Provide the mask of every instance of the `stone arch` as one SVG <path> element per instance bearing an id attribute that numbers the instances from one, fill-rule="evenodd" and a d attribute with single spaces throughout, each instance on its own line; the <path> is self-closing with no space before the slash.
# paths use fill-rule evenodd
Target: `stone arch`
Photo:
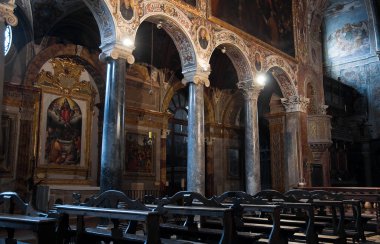
<path id="1" fill-rule="evenodd" d="M 285 98 L 299 95 L 298 94 L 296 80 L 296 73 L 293 67 L 290 66 L 285 60 L 280 57 L 276 55 L 271 55 L 265 59 L 263 66 L 263 71 L 267 73 L 268 72 L 272 73 L 273 77 L 275 78 L 279 85 L 282 93 Z"/>
<path id="2" fill-rule="evenodd" d="M 214 107 L 212 101 L 212 100 L 205 92 L 204 96 L 204 100 L 205 116 L 205 123 L 213 123 L 215 122 L 215 118 Z"/>
<path id="3" fill-rule="evenodd" d="M 225 124 L 234 125 L 238 125 L 238 115 L 240 114 L 244 107 L 244 98 L 241 92 L 237 91 L 227 100 L 225 104 L 226 104 L 224 111 L 222 113 L 222 123 Z"/>
<path id="4" fill-rule="evenodd" d="M 57 44 L 48 47 L 35 56 L 28 66 L 25 75 L 24 82 L 25 86 L 32 87 L 38 76 L 40 69 L 49 59 L 57 57 L 70 57 L 80 62 L 86 69 L 93 78 L 99 91 L 99 96 L 102 101 L 105 93 L 100 91 L 104 90 L 104 79 L 106 72 L 104 65 L 99 61 L 97 53 L 90 53 L 87 49 L 77 45 L 70 44 L 66 45 L 62 44 Z M 100 73 L 97 71 L 100 70 Z"/>
<path id="5" fill-rule="evenodd" d="M 92 13 L 98 25 L 99 30 L 101 37 L 101 48 L 110 44 L 114 43 L 116 40 L 116 32 L 115 23 L 114 19 L 112 15 L 112 8 L 107 5 L 107 1 L 99 1 L 87 0 L 83 0 Z"/>
<path id="6" fill-rule="evenodd" d="M 180 89 L 184 88 L 185 86 L 180 82 L 175 82 L 167 91 L 165 95 L 164 96 L 161 107 L 162 111 L 167 111 L 167 110 L 169 107 L 170 102 L 175 93 Z"/>
<path id="7" fill-rule="evenodd" d="M 142 11 L 144 14 L 140 19 L 140 24 L 145 21 L 151 22 L 156 24 L 160 23 L 162 27 L 172 39 L 179 53 L 180 58 L 182 66 L 182 72 L 186 73 L 189 71 L 193 71 L 197 66 L 197 59 L 194 42 L 191 36 L 191 29 L 193 24 L 187 16 L 179 9 L 172 4 L 165 2 L 144 1 L 142 5 Z M 137 27 L 133 35 L 134 40 L 137 32 L 137 31 Z"/>
<path id="8" fill-rule="evenodd" d="M 226 51 L 226 55 L 229 57 L 233 64 L 235 69 L 236 69 L 239 81 L 246 81 L 253 80 L 253 76 L 251 62 L 250 64 L 249 58 L 246 54 L 250 53 L 249 49 L 244 43 L 242 39 L 232 32 L 228 31 L 224 31 L 215 33 L 214 42 L 214 50 L 210 53 L 212 54 L 215 49 L 220 47 L 224 47 Z M 209 61 L 211 59 L 211 55 L 208 58 Z"/>

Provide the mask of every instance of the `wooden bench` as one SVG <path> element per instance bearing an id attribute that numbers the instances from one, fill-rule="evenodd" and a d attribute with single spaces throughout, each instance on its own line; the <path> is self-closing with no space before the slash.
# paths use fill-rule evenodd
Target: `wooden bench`
<path id="1" fill-rule="evenodd" d="M 167 217 L 166 222 L 160 225 L 161 233 L 168 235 L 167 237 L 174 234 L 180 236 L 185 239 L 197 241 L 228 243 L 251 243 L 256 241 L 264 235 L 257 233 L 240 232 L 236 228 L 236 223 L 234 217 L 234 208 L 226 207 L 217 202 L 213 199 L 207 199 L 198 193 L 190 192 L 179 192 L 172 196 L 162 199 L 157 206 L 156 211 L 158 211 Z M 219 227 L 203 225 L 207 219 L 212 219 L 219 222 Z M 181 216 L 186 218 L 183 222 L 179 222 L 174 218 L 177 216 Z M 199 216 L 199 222 L 195 218 Z M 168 218 L 169 214 L 173 218 Z"/>
<path id="2" fill-rule="evenodd" d="M 82 243 L 90 243 L 94 239 L 107 241 L 114 240 L 135 241 L 145 243 L 161 243 L 159 231 L 159 214 L 155 212 L 143 210 L 130 210 L 111 208 L 94 207 L 70 205 L 56 205 L 57 212 L 63 215 L 61 221 L 68 223 L 69 214 L 77 217 L 77 223 L 76 227 L 77 237 L 77 242 Z M 86 228 L 85 220 L 85 216 L 111 219 L 114 225 L 111 231 L 107 231 L 95 228 Z M 135 226 L 134 221 L 143 221 L 146 225 L 145 236 L 141 236 L 135 235 Z M 118 228 L 119 220 L 127 220 L 131 221 L 126 233 L 122 233 L 121 229 Z"/>
<path id="3" fill-rule="evenodd" d="M 326 201 L 328 202 L 309 202 L 311 201 L 302 202 L 290 195 L 284 195 L 277 191 L 273 190 L 264 190 L 254 195 L 254 197 L 281 205 L 288 211 L 283 211 L 280 217 L 290 225 L 300 226 L 301 221 L 306 221 L 308 225 L 303 224 L 305 229 L 304 233 L 295 233 L 295 239 L 305 239 L 309 243 L 315 243 L 317 237 L 318 242 L 339 243 L 346 243 L 346 238 L 341 220 L 338 224 L 334 220 L 332 225 L 330 221 L 320 220 L 314 213 L 319 204 L 327 207 L 343 209 L 340 202 Z M 320 232 L 329 225 L 335 226 L 333 234 L 327 235 Z"/>
<path id="4" fill-rule="evenodd" d="M 56 205 L 55 210 L 59 213 L 60 217 L 58 234 L 61 238 L 61 241 L 66 242 L 71 239 L 72 233 L 76 235 L 73 241 L 85 243 L 93 243 L 101 241 L 119 243 L 166 243 L 170 244 L 175 243 L 192 243 L 192 242 L 180 240 L 173 240 L 161 238 L 159 223 L 160 213 L 148 208 L 140 202 L 129 198 L 123 192 L 112 190 L 101 193 L 99 196 L 92 197 L 85 203 L 74 205 Z M 69 220 L 69 215 L 76 216 L 76 224 L 75 231 L 70 231 Z M 94 218 L 102 220 L 102 225 L 94 225 Z M 112 226 L 104 226 L 104 220 L 110 220 Z"/>
<path id="5" fill-rule="evenodd" d="M 279 238 L 276 243 L 280 240 L 284 243 L 284 239 L 292 239 L 295 233 L 300 232 L 302 227 L 307 234 L 307 240 L 316 241 L 316 234 L 314 230 L 313 215 L 312 207 L 310 204 L 296 203 L 275 203 L 269 203 L 261 199 L 255 198 L 244 192 L 226 192 L 219 196 L 214 198 L 214 199 L 223 203 L 233 203 L 235 209 L 241 208 L 244 210 L 241 216 L 241 220 L 244 226 L 253 228 L 257 231 L 261 230 L 267 233 L 273 226 L 274 228 L 272 231 L 278 232 Z M 286 223 L 280 219 L 280 213 L 290 207 L 307 210 L 311 220 L 300 221 L 298 225 L 293 225 Z M 269 236 L 268 241 L 271 241 L 271 236 Z M 255 217 L 250 213 L 256 213 Z M 256 216 L 258 212 L 260 216 Z M 277 208 L 272 210 L 273 207 Z"/>
<path id="6" fill-rule="evenodd" d="M 37 239 L 38 243 L 43 244 L 48 244 L 55 243 L 55 231 L 56 219 L 52 218 L 46 218 L 45 215 L 34 210 L 30 205 L 25 203 L 15 192 L 4 192 L 0 194 L 0 205 L 3 210 L 3 213 L 0 213 L 0 228 L 7 230 L 7 236 L 5 240 L 6 243 L 17 243 L 17 240 L 15 238 L 15 230 L 29 230 L 35 232 L 37 235 Z"/>
<path id="7" fill-rule="evenodd" d="M 364 233 L 363 218 L 361 214 L 361 205 L 360 201 L 356 200 L 344 200 L 343 196 L 339 194 L 336 194 L 321 190 L 311 191 L 307 191 L 298 189 L 288 191 L 285 195 L 290 195 L 296 198 L 302 198 L 315 203 L 318 204 L 318 215 L 316 218 L 323 221 L 328 221 L 331 219 L 333 222 L 335 232 L 342 232 L 344 231 L 346 236 L 353 239 L 353 242 L 358 241 L 365 241 L 366 239 Z M 326 211 L 326 202 L 340 202 L 338 207 L 330 207 L 331 214 Z M 347 216 L 345 209 L 348 208 L 351 210 L 352 214 Z M 337 216 L 337 209 L 339 212 L 339 224 L 336 228 Z M 343 228 L 344 230 L 339 229 L 339 228 Z"/>

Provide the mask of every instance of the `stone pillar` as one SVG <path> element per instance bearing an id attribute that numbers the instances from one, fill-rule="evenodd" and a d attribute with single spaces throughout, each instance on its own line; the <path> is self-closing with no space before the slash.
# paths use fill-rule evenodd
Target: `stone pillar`
<path id="1" fill-rule="evenodd" d="M 260 92 L 263 88 L 263 86 L 254 85 L 253 81 L 242 81 L 238 83 L 238 88 L 242 90 L 245 100 L 245 177 L 246 193 L 253 195 L 261 190 L 260 161 L 260 147 L 259 142 L 257 104 L 257 100 Z"/>
<path id="2" fill-rule="evenodd" d="M 307 162 L 303 162 L 306 158 L 306 154 L 303 158 L 304 151 L 302 146 L 308 146 L 307 143 L 302 140 L 302 134 L 307 135 L 306 120 L 306 115 L 307 107 L 309 103 L 309 99 L 301 96 L 294 96 L 287 98 L 282 98 L 281 101 L 284 106 L 286 111 L 285 122 L 285 184 L 285 190 L 289 189 L 296 186 L 304 186 L 306 183 L 306 170 L 304 166 Z"/>
<path id="3" fill-rule="evenodd" d="M 104 112 L 103 127 L 101 163 L 100 188 L 101 192 L 112 189 L 117 190 L 121 190 L 122 186 L 122 166 L 125 161 L 125 94 L 125 89 L 126 83 L 125 79 L 126 73 L 127 59 L 129 64 L 133 63 L 134 59 L 130 52 L 125 52 L 124 50 L 113 47 L 110 52 L 111 53 L 104 52 L 100 55 L 100 59 L 107 61 L 106 95 L 105 93 Z"/>
<path id="4" fill-rule="evenodd" d="M 364 165 L 365 181 L 366 186 L 368 187 L 372 186 L 372 173 L 371 156 L 370 143 L 366 141 L 364 142 L 362 142 L 362 153 Z"/>
<path id="5" fill-rule="evenodd" d="M 0 1 L 0 124 L 1 126 L 2 108 L 3 95 L 4 79 L 4 69 L 5 63 L 4 46 L 5 30 L 6 24 L 8 24 L 12 26 L 16 26 L 18 22 L 18 21 L 17 17 L 13 13 L 16 6 L 15 4 L 15 0 L 10 0 L 6 1 Z M 2 138 L 1 131 L 0 129 L 0 138 Z M 1 140 L 0 143 L 1 145 Z"/>
<path id="6" fill-rule="evenodd" d="M 307 123 L 308 141 L 313 157 L 313 164 L 321 165 L 323 173 L 323 186 L 330 186 L 330 164 L 329 155 L 325 155 L 329 153 L 328 148 L 332 145 L 331 136 L 331 124 L 330 122 L 331 116 L 326 115 L 326 110 L 327 106 L 323 105 L 319 110 L 321 114 L 308 115 L 307 119 Z"/>
<path id="7" fill-rule="evenodd" d="M 205 194 L 205 158 L 204 115 L 204 85 L 209 86 L 209 79 L 208 81 L 209 72 L 203 72 L 200 71 L 196 72 L 192 72 L 184 73 L 184 78 L 183 82 L 189 84 L 189 99 L 188 122 L 187 169 L 187 190 L 190 191 L 197 192 L 203 195 Z"/>

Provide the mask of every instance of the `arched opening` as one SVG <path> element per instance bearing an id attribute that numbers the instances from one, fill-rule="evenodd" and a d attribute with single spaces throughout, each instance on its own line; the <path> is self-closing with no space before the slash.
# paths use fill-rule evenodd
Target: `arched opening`
<path id="1" fill-rule="evenodd" d="M 210 195 L 221 193 L 225 191 L 240 190 L 245 190 L 244 179 L 244 110 L 244 101 L 242 93 L 238 91 L 237 84 L 239 80 L 238 74 L 244 77 L 245 73 L 237 72 L 237 67 L 243 68 L 235 65 L 239 58 L 241 63 L 241 53 L 237 48 L 228 44 L 224 45 L 220 45 L 214 50 L 210 59 L 211 72 L 209 77 L 210 83 L 210 87 L 205 89 L 206 93 L 209 97 L 213 98 L 213 102 L 216 125 L 207 125 L 206 131 L 216 131 L 209 137 L 215 137 L 213 143 L 206 143 L 206 195 Z"/>
<path id="2" fill-rule="evenodd" d="M 282 191 L 284 190 L 284 185 L 283 178 L 285 174 L 283 151 L 284 141 L 284 110 L 280 100 L 283 96 L 280 88 L 276 80 L 273 76 L 271 72 L 267 72 L 267 80 L 265 85 L 258 98 L 258 104 L 257 102 L 258 110 L 259 132 L 260 153 L 261 185 L 261 189 L 274 189 Z"/>
<path id="3" fill-rule="evenodd" d="M 187 126 L 188 108 L 188 90 L 184 88 L 177 91 L 172 98 L 168 110 L 174 115 L 169 121 L 169 125 L 170 135 L 167 139 L 166 143 L 167 149 L 166 151 L 167 167 L 166 171 L 167 175 L 167 181 L 166 185 L 168 188 L 168 193 L 171 195 L 178 191 L 182 190 L 186 190 L 187 162 L 187 134 L 188 130 Z"/>

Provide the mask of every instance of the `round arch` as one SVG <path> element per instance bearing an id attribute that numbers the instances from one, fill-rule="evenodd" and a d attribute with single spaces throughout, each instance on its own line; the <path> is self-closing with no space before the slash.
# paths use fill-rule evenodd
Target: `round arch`
<path id="1" fill-rule="evenodd" d="M 98 25 L 99 30 L 101 38 L 101 48 L 110 44 L 115 43 L 116 39 L 116 34 L 115 21 L 111 10 L 112 8 L 107 5 L 107 1 L 99 1 L 87 0 L 83 0 L 92 13 Z"/>
<path id="2" fill-rule="evenodd" d="M 274 78 L 275 78 L 279 85 L 282 93 L 285 98 L 298 95 L 296 80 L 296 73 L 294 70 L 285 60 L 280 57 L 276 55 L 271 55 L 265 59 L 263 66 L 263 71 L 267 73 L 267 72 L 271 72 Z"/>
<path id="3" fill-rule="evenodd" d="M 236 125 L 238 116 L 243 108 L 242 104 L 244 104 L 244 98 L 241 92 L 237 90 L 230 98 L 225 104 L 226 104 L 225 108 L 222 112 L 222 117 L 221 117 L 223 125 L 224 124 L 231 124 Z"/>
<path id="4" fill-rule="evenodd" d="M 229 57 L 233 64 L 235 69 L 236 69 L 239 81 L 246 81 L 253 80 L 253 76 L 252 67 L 248 56 L 245 55 L 245 53 L 249 53 L 249 50 L 242 39 L 232 32 L 228 31 L 221 31 L 223 32 L 216 33 L 214 39 L 214 43 L 215 43 L 213 51 L 210 53 L 212 54 L 215 49 L 220 47 L 224 47 L 226 51 L 226 55 Z M 208 62 L 211 59 L 211 54 L 208 58 Z"/>
<path id="5" fill-rule="evenodd" d="M 99 91 L 103 90 L 105 85 L 103 77 L 105 77 L 105 73 L 106 71 L 104 67 L 100 62 L 97 55 L 89 52 L 85 47 L 79 46 L 71 44 L 66 45 L 62 44 L 57 44 L 48 47 L 39 53 L 30 63 L 27 68 L 25 75 L 24 82 L 25 86 L 32 87 L 38 76 L 40 69 L 49 59 L 57 57 L 70 57 L 79 61 L 86 69 L 93 78 Z M 99 92 L 101 100 L 103 100 L 104 92 Z M 100 69 L 101 73 L 98 72 Z"/>
<path id="6" fill-rule="evenodd" d="M 180 58 L 182 66 L 182 72 L 186 73 L 189 71 L 193 71 L 197 66 L 197 56 L 195 50 L 195 45 L 191 37 L 191 29 L 193 24 L 187 16 L 179 9 L 172 4 L 165 2 L 161 2 L 147 1 L 142 3 L 143 7 L 142 11 L 146 14 L 140 18 L 140 24 L 145 21 L 151 22 L 159 25 L 159 28 L 163 28 L 172 39 L 179 53 Z M 135 39 L 137 32 L 137 27 L 133 34 L 132 38 Z"/>

